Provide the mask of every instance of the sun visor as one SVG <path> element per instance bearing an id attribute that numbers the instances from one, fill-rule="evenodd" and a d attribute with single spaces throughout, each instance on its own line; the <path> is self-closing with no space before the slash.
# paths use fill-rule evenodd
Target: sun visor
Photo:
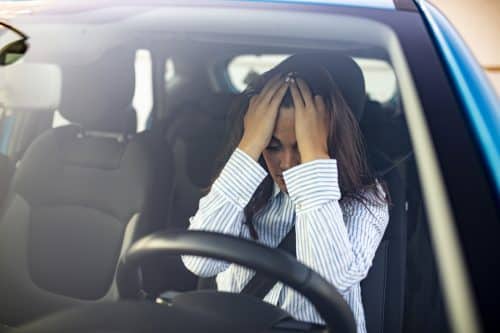
<path id="1" fill-rule="evenodd" d="M 34 111 L 53 111 L 58 109 L 60 103 L 62 78 L 60 67 L 52 64 L 30 63 L 21 63 L 0 68 L 0 105 L 9 110 L 15 111 L 19 110 Z"/>

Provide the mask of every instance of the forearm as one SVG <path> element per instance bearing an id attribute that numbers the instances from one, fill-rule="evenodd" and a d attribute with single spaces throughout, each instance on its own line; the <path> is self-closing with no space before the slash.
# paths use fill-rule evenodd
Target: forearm
<path id="1" fill-rule="evenodd" d="M 349 212 L 343 212 L 339 203 L 341 196 L 338 183 L 337 169 L 335 160 L 318 160 L 292 169 L 285 173 L 285 178 L 290 195 L 296 206 L 297 219 L 296 224 L 297 250 L 297 258 L 313 269 L 333 284 L 341 293 L 345 293 L 354 285 L 360 282 L 366 275 L 371 265 L 373 257 L 382 237 L 388 218 L 386 205 L 377 205 L 357 203 L 353 204 Z"/>
<path id="2" fill-rule="evenodd" d="M 190 223 L 189 230 L 197 230 L 214 232 L 236 236 L 240 234 L 243 218 L 243 214 L 241 209 L 225 199 L 217 190 L 213 189 L 208 195 L 200 200 L 200 206 L 195 216 L 190 219 Z M 209 258 L 193 256 L 182 256 L 183 264 L 192 272 L 201 277 L 209 277 L 214 276 L 225 270 L 229 267 L 229 263 L 222 261 Z"/>
<path id="3" fill-rule="evenodd" d="M 298 215 L 296 225 L 297 251 L 297 258 L 325 278 L 335 286 L 340 293 L 345 294 L 351 286 L 360 281 L 362 277 L 360 273 L 361 267 L 357 267 L 355 262 L 353 249 L 348 237 L 341 210 L 338 202 L 333 201 L 323 205 L 323 206 L 303 213 Z"/>
<path id="4" fill-rule="evenodd" d="M 199 208 L 195 216 L 190 219 L 190 225 L 189 230 L 198 230 L 214 232 L 236 236 L 240 236 L 244 220 L 244 215 L 243 211 L 256 189 L 266 175 L 266 173 L 261 166 L 244 153 L 238 150 L 236 150 L 213 185 L 210 193 L 200 200 Z M 197 275 L 205 277 L 213 276 L 223 271 L 228 268 L 229 264 L 225 262 L 207 258 L 188 256 L 182 257 L 184 263 L 187 268 Z"/>

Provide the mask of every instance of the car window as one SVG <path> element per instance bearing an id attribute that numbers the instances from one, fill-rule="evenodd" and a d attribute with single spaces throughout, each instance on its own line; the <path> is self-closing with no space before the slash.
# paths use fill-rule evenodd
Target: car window
<path id="1" fill-rule="evenodd" d="M 175 67 L 173 59 L 169 58 L 167 58 L 167 59 L 165 62 L 165 83 L 167 83 L 171 82 L 174 78 L 176 74 L 175 73 Z"/>
<path id="2" fill-rule="evenodd" d="M 57 111 L 54 111 L 52 123 L 52 128 L 62 127 L 63 126 L 69 125 L 71 122 L 65 118 L 64 117 L 59 111 L 60 110 L 55 110 Z"/>
<path id="3" fill-rule="evenodd" d="M 230 82 L 237 91 L 243 91 L 255 76 L 263 73 L 269 70 L 276 65 L 290 56 L 288 55 L 273 55 L 270 54 L 266 55 L 241 55 L 234 58 L 230 61 L 227 67 L 227 72 Z"/>
<path id="4" fill-rule="evenodd" d="M 140 49 L 136 51 L 135 60 L 135 90 L 132 104 L 137 114 L 137 132 L 142 132 L 147 128 L 148 120 L 153 107 L 153 88 L 151 51 L 144 49 Z"/>
<path id="5" fill-rule="evenodd" d="M 5 109 L 0 106 L 0 154 L 7 154 L 8 152 L 8 145 L 11 127 L 14 120 L 12 113 Z"/>

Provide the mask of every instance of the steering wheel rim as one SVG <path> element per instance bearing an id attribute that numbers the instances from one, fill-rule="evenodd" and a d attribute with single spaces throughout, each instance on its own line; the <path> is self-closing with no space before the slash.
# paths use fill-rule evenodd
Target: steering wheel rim
<path id="1" fill-rule="evenodd" d="M 116 279 L 118 291 L 121 298 L 126 299 L 133 299 L 141 296 L 141 285 L 138 270 L 143 261 L 150 257 L 160 255 L 190 255 L 208 257 L 238 264 L 263 273 L 293 288 L 300 293 L 312 303 L 325 322 L 329 330 L 350 333 L 356 333 L 356 327 L 354 317 L 347 303 L 334 287 L 317 273 L 298 261 L 287 253 L 278 249 L 273 249 L 251 241 L 218 233 L 199 231 L 162 231 L 147 236 L 135 242 L 121 259 L 118 265 Z"/>

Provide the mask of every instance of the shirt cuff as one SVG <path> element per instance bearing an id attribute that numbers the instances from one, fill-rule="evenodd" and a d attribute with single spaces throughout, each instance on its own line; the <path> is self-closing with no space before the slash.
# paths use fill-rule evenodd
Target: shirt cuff
<path id="1" fill-rule="evenodd" d="M 214 181 L 213 187 L 238 206 L 243 209 L 248 203 L 259 185 L 267 175 L 267 173 L 261 165 L 250 157 L 248 154 L 237 148 L 233 153 L 215 182 Z"/>
<path id="2" fill-rule="evenodd" d="M 319 159 L 296 166 L 282 173 L 283 174 L 288 193 L 296 208 L 296 212 L 299 213 L 314 208 L 316 208 L 332 200 L 340 200 L 341 196 L 341 192 L 339 187 L 338 180 L 337 161 L 334 159 Z"/>

